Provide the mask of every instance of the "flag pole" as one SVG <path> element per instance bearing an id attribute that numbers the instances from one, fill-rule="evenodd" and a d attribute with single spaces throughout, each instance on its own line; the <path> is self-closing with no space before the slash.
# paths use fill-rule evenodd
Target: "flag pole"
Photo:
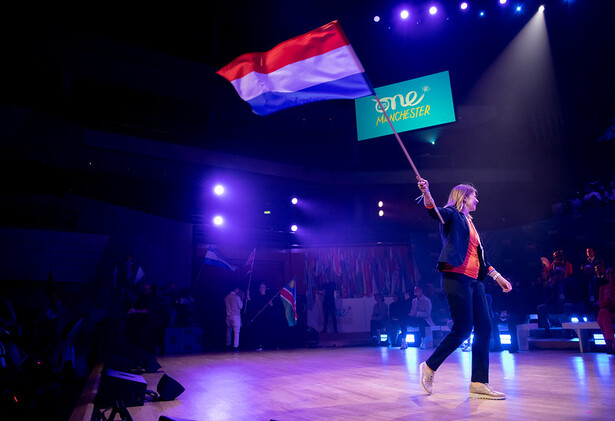
<path id="1" fill-rule="evenodd" d="M 385 110 L 378 96 L 374 90 L 374 96 L 379 106 L 386 118 L 395 136 L 397 141 L 402 149 L 412 168 L 415 174 L 418 179 L 422 178 L 419 173 L 412 159 L 409 154 L 398 133 L 395 129 L 393 124 Z M 442 218 L 434 201 L 433 203 L 435 212 L 436 212 L 441 223 L 444 224 L 443 218 Z M 433 202 L 433 196 L 432 199 Z"/>
<path id="2" fill-rule="evenodd" d="M 364 78 L 373 94 L 377 102 L 392 130 L 398 142 L 411 166 L 417 178 L 422 178 L 419 173 L 413 161 L 403 143 L 393 124 L 381 103 L 369 78 L 356 53 L 349 42 L 348 43 L 351 53 L 351 54 L 358 68 L 362 70 Z M 433 205 L 441 223 L 444 224 L 443 218 L 442 218 L 432 197 Z M 348 38 L 347 38 L 338 22 L 336 20 L 336 26 L 342 36 L 348 41 Z"/>
<path id="3" fill-rule="evenodd" d="M 280 290 L 268 301 L 248 323 L 246 326 L 246 327 L 250 325 L 272 302 L 275 298 L 281 294 L 281 290 Z"/>
<path id="4" fill-rule="evenodd" d="M 244 307 L 244 314 L 248 313 L 247 312 L 247 307 L 250 300 L 249 301 L 250 295 L 250 291 L 251 281 L 252 277 L 253 269 L 255 258 L 256 249 L 254 249 L 254 258 L 252 259 L 250 273 L 248 282 L 247 287 L 247 293 L 248 301 L 247 299 L 246 304 Z"/>

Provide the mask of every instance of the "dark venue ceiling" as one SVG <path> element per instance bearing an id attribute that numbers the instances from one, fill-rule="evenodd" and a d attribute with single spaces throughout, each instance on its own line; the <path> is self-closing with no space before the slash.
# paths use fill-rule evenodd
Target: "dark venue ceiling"
<path id="1" fill-rule="evenodd" d="M 545 17 L 553 63 L 557 102 L 551 102 L 538 87 L 533 96 L 522 90 L 524 82 L 537 80 L 535 63 L 522 60 L 510 62 L 498 81 L 498 90 L 481 97 L 472 96 L 500 55 L 534 15 L 540 2 L 525 0 L 521 14 L 511 11 L 517 1 L 501 8 L 495 0 L 470 2 L 470 13 L 459 13 L 458 2 L 439 1 L 441 12 L 435 18 L 425 14 L 426 1 L 273 1 L 259 2 L 219 2 L 215 5 L 114 6 L 104 3 L 61 10 L 53 4 L 43 9 L 21 6 L 3 11 L 3 58 L 0 100 L 0 138 L 5 196 L 12 205 L 18 196 L 38 193 L 77 194 L 185 221 L 197 221 L 208 212 L 203 191 L 214 178 L 239 176 L 249 195 L 237 206 L 258 213 L 296 191 L 342 211 L 329 210 L 332 217 L 371 223 L 371 203 L 381 197 L 388 200 L 398 223 L 423 226 L 424 213 L 411 202 L 417 194 L 409 164 L 392 136 L 357 142 L 353 101 L 318 102 L 264 117 L 256 116 L 215 71 L 242 53 L 265 50 L 335 19 L 339 20 L 375 87 L 449 70 L 458 122 L 401 135 L 423 176 L 432 180 L 437 200 L 443 202 L 452 184 L 472 180 L 481 191 L 482 225 L 488 228 L 522 223 L 547 216 L 551 202 L 569 194 L 593 179 L 612 175 L 614 142 L 596 142 L 615 115 L 612 50 L 615 38 L 613 1 L 546 0 Z M 17 208 L 3 210 L 5 223 L 24 223 Z M 397 17 L 402 4 L 408 5 L 412 16 L 404 23 Z M 479 9 L 487 11 L 484 18 L 476 16 Z M 437 136 L 435 146 L 425 140 Z"/>

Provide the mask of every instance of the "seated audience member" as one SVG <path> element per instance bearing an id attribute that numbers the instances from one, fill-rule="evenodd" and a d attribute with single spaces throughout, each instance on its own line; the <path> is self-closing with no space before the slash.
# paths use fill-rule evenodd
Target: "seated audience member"
<path id="1" fill-rule="evenodd" d="M 432 307 L 431 299 L 424 295 L 421 287 L 417 285 L 414 290 L 415 296 L 412 301 L 410 313 L 408 314 L 407 325 L 417 327 L 419 328 L 421 338 L 421 342 L 420 346 L 422 349 L 426 348 L 425 339 L 425 328 L 428 326 L 434 326 L 434 323 L 431 317 Z"/>
<path id="2" fill-rule="evenodd" d="M 613 329 L 612 324 L 615 320 L 615 272 L 613 268 L 608 268 L 606 271 L 606 275 L 609 282 L 600 288 L 599 295 L 599 311 L 597 321 L 600 327 L 606 343 L 607 349 L 607 353 L 611 354 L 615 354 L 615 346 Z"/>
<path id="3" fill-rule="evenodd" d="M 385 329 L 386 324 L 388 317 L 388 305 L 384 301 L 384 296 L 379 293 L 374 294 L 375 304 L 374 304 L 370 321 L 370 335 L 376 339 L 376 343 L 380 341 L 380 332 Z"/>

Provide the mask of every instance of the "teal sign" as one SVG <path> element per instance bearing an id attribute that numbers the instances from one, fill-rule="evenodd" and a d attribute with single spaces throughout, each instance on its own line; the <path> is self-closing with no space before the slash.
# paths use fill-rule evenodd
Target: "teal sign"
<path id="1" fill-rule="evenodd" d="M 448 70 L 439 73 L 386 86 L 375 89 L 384 110 L 388 115 L 397 132 L 408 131 L 448 123 L 455 121 L 453 101 Z M 382 110 L 373 95 L 355 100 L 358 141 L 391 134 L 393 132 Z"/>

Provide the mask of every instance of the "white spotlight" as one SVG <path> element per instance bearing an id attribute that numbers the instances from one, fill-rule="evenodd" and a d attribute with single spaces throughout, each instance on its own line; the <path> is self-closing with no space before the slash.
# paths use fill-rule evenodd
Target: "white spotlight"
<path id="1" fill-rule="evenodd" d="M 379 210 L 378 214 L 381 218 L 384 214 L 384 211 L 382 209 L 380 210 Z"/>
<path id="2" fill-rule="evenodd" d="M 409 12 L 407 10 L 403 10 L 400 14 L 400 17 L 403 19 L 407 19 L 409 16 Z"/>
<path id="3" fill-rule="evenodd" d="M 298 226 L 293 224 L 290 228 L 292 232 L 296 232 L 298 230 Z"/>
<path id="4" fill-rule="evenodd" d="M 378 207 L 381 208 L 382 208 L 384 204 L 383 205 L 383 201 L 379 201 L 378 203 Z"/>
<path id="5" fill-rule="evenodd" d="M 435 15 L 437 12 L 437 7 L 433 6 L 432 5 L 429 9 L 429 13 L 432 15 Z"/>
<path id="6" fill-rule="evenodd" d="M 373 22 L 377 22 L 376 23 L 380 21 L 380 17 L 378 16 L 374 16 L 373 20 L 375 21 Z"/>
<path id="7" fill-rule="evenodd" d="M 294 206 L 295 205 L 298 203 L 298 199 L 295 197 L 294 196 L 291 200 L 291 202 Z"/>
<path id="8" fill-rule="evenodd" d="M 545 6 L 544 5 L 540 5 L 538 9 L 539 12 L 544 12 L 545 8 Z"/>
<path id="9" fill-rule="evenodd" d="M 224 186 L 223 186 L 219 184 L 214 187 L 214 192 L 216 195 L 220 195 L 224 194 Z"/>
<path id="10" fill-rule="evenodd" d="M 213 223 L 218 226 L 222 225 L 224 221 L 222 216 L 218 216 L 220 215 L 213 217 Z"/>

